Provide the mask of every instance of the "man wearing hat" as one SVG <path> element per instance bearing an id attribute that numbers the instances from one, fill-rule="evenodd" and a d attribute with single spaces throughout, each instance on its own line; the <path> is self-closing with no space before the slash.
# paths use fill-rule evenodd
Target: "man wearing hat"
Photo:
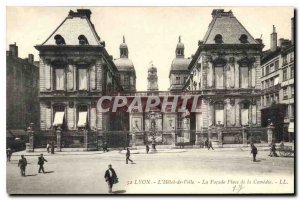
<path id="1" fill-rule="evenodd" d="M 105 175 L 104 177 L 106 182 L 107 182 L 109 189 L 109 191 L 107 192 L 112 193 L 112 189 L 113 185 L 114 184 L 118 183 L 118 179 L 114 169 L 113 169 L 111 164 L 109 164 L 108 167 L 109 169 L 106 170 Z"/>
<path id="2" fill-rule="evenodd" d="M 25 177 L 26 175 L 25 174 L 25 170 L 27 165 L 27 161 L 25 157 L 23 156 L 25 155 L 21 155 L 21 158 L 18 163 L 18 167 L 20 167 L 21 176 Z"/>
<path id="3" fill-rule="evenodd" d="M 38 165 L 40 166 L 38 172 L 39 173 L 41 173 L 41 170 L 44 174 L 45 172 L 44 171 L 44 167 L 43 167 L 45 160 L 47 163 L 47 161 L 43 156 L 43 154 L 40 154 L 40 157 L 38 159 Z"/>

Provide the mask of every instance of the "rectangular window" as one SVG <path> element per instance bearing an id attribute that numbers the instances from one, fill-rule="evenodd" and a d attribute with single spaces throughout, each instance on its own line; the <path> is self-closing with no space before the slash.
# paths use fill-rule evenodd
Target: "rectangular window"
<path id="1" fill-rule="evenodd" d="M 274 79 L 274 85 L 278 85 L 279 83 L 279 76 L 276 76 Z"/>
<path id="2" fill-rule="evenodd" d="M 266 75 L 269 74 L 269 65 L 267 65 L 266 68 Z"/>
<path id="3" fill-rule="evenodd" d="M 55 112 L 54 123 L 53 121 L 53 126 L 58 126 L 63 124 L 64 112 Z"/>
<path id="4" fill-rule="evenodd" d="M 87 69 L 78 69 L 78 89 L 81 90 L 87 90 Z"/>
<path id="5" fill-rule="evenodd" d="M 220 124 L 224 124 L 224 105 L 220 103 L 219 103 L 215 105 L 215 123 L 216 125 Z"/>
<path id="6" fill-rule="evenodd" d="M 294 85 L 292 85 L 291 88 L 291 98 L 294 98 Z"/>
<path id="7" fill-rule="evenodd" d="M 287 79 L 287 69 L 284 69 L 283 72 L 283 81 L 286 81 Z"/>
<path id="8" fill-rule="evenodd" d="M 272 78 L 270 78 L 270 83 L 269 81 L 270 87 L 274 86 L 274 79 Z"/>
<path id="9" fill-rule="evenodd" d="M 262 81 L 262 85 L 261 86 L 263 90 L 264 88 L 264 81 Z"/>
<path id="10" fill-rule="evenodd" d="M 129 85 L 130 83 L 130 79 L 128 75 L 125 75 L 124 78 L 124 85 Z"/>
<path id="11" fill-rule="evenodd" d="M 266 105 L 269 106 L 270 104 L 270 100 L 269 96 L 266 96 Z"/>
<path id="12" fill-rule="evenodd" d="M 285 55 L 281 58 L 283 58 L 283 65 L 287 64 L 287 55 Z"/>
<path id="13" fill-rule="evenodd" d="M 294 67 L 291 67 L 290 70 L 291 70 L 290 73 L 290 78 L 293 79 L 294 77 Z"/>
<path id="14" fill-rule="evenodd" d="M 249 86 L 249 72 L 248 67 L 241 67 L 240 69 L 241 79 L 240 77 L 241 84 L 241 88 L 248 88 Z"/>
<path id="15" fill-rule="evenodd" d="M 241 124 L 244 125 L 248 125 L 249 119 L 249 109 L 241 109 Z"/>
<path id="16" fill-rule="evenodd" d="M 87 123 L 87 112 L 79 112 L 78 118 L 79 116 L 77 127 L 85 127 Z"/>
<path id="17" fill-rule="evenodd" d="M 290 116 L 292 119 L 294 116 L 294 104 L 291 104 L 290 109 L 291 107 L 291 111 Z"/>
<path id="18" fill-rule="evenodd" d="M 291 52 L 290 55 L 290 62 L 293 62 L 294 60 L 294 52 Z"/>
<path id="19" fill-rule="evenodd" d="M 284 87 L 283 90 L 283 99 L 287 99 L 288 98 L 288 94 L 287 87 Z"/>
<path id="20" fill-rule="evenodd" d="M 175 77 L 175 82 L 176 84 L 180 84 L 180 77 L 176 76 L 178 77 Z"/>
<path id="21" fill-rule="evenodd" d="M 224 77 L 223 66 L 219 67 L 221 66 L 216 66 L 215 69 L 215 84 L 216 88 L 224 88 Z"/>
<path id="22" fill-rule="evenodd" d="M 274 63 L 271 63 L 270 66 L 270 72 L 273 72 L 274 70 Z"/>
<path id="23" fill-rule="evenodd" d="M 275 70 L 278 70 L 279 68 L 279 60 L 276 60 L 275 63 Z"/>
<path id="24" fill-rule="evenodd" d="M 64 90 L 64 69 L 55 69 L 55 85 L 56 85 L 55 89 L 58 90 Z"/>
<path id="25" fill-rule="evenodd" d="M 264 67 L 262 67 L 262 76 L 264 76 Z"/>
<path id="26" fill-rule="evenodd" d="M 275 102 L 278 103 L 279 103 L 279 94 L 277 92 L 275 95 Z"/>

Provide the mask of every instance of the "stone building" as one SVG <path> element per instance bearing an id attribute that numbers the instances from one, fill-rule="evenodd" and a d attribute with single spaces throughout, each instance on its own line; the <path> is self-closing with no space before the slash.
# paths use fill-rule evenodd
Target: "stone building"
<path id="1" fill-rule="evenodd" d="M 263 52 L 261 70 L 261 81 L 262 95 L 261 99 L 262 111 L 262 127 L 267 127 L 269 118 L 275 126 L 274 135 L 278 143 L 279 141 L 289 141 L 293 140 L 294 126 L 294 56 L 293 31 L 293 18 L 291 21 L 292 29 L 291 33 L 292 37 L 292 41 L 281 38 L 279 40 L 279 45 L 277 45 L 278 40 L 275 26 L 273 26 L 273 31 L 271 35 L 271 48 Z"/>
<path id="2" fill-rule="evenodd" d="M 251 140 L 266 140 L 261 132 L 261 121 L 260 104 L 261 84 L 260 80 L 261 68 L 261 56 L 263 45 L 261 39 L 254 39 L 242 24 L 237 19 L 233 14 L 232 11 L 226 12 L 222 9 L 217 9 L 212 12 L 212 20 L 205 35 L 203 40 L 198 42 L 198 48 L 189 66 L 190 74 L 186 83 L 185 89 L 200 96 L 200 100 L 198 103 L 199 112 L 195 113 L 195 118 L 191 120 L 191 125 L 195 119 L 195 142 L 198 143 L 208 137 L 213 141 L 221 145 L 224 143 L 241 143 L 245 144 Z"/>
<path id="3" fill-rule="evenodd" d="M 13 136 L 18 137 L 27 136 L 26 129 L 33 122 L 37 128 L 39 125 L 39 102 L 38 95 L 39 89 L 38 85 L 39 79 L 39 69 L 34 60 L 34 56 L 31 54 L 29 54 L 27 59 L 23 59 L 18 56 L 18 46 L 15 44 L 10 44 L 9 49 L 6 53 L 6 128 Z"/>
<path id="4" fill-rule="evenodd" d="M 135 69 L 133 63 L 128 57 L 128 55 L 129 53 L 127 44 L 125 42 L 125 38 L 123 35 L 123 43 L 120 44 L 120 58 L 119 58 L 113 61 L 118 69 L 120 76 L 120 82 L 123 87 L 124 92 L 127 93 L 132 93 L 136 92 L 136 76 Z"/>
<path id="5" fill-rule="evenodd" d="M 184 86 L 186 81 L 189 74 L 189 72 L 188 67 L 191 60 L 192 59 L 186 58 L 185 59 L 184 49 L 184 45 L 181 41 L 181 37 L 179 35 L 179 39 L 175 52 L 176 57 L 173 59 L 170 70 L 169 75 L 170 86 L 169 90 L 172 92 L 178 92 L 182 91 L 183 87 Z"/>
<path id="6" fill-rule="evenodd" d="M 71 10 L 68 15 L 63 21 L 43 43 L 34 47 L 40 52 L 40 62 L 39 66 L 40 80 L 40 127 L 42 136 L 56 137 L 57 147 L 60 151 L 60 147 L 69 147 L 89 149 L 94 149 L 96 144 L 98 134 L 104 131 L 118 129 L 120 125 L 118 120 L 110 120 L 110 114 L 98 112 L 96 107 L 98 99 L 103 95 L 112 95 L 122 90 L 119 80 L 119 75 L 118 70 L 105 48 L 105 43 L 98 35 L 91 20 L 91 11 L 87 9 L 77 9 L 76 13 Z M 41 145 L 45 145 L 47 141 L 45 139 Z"/>

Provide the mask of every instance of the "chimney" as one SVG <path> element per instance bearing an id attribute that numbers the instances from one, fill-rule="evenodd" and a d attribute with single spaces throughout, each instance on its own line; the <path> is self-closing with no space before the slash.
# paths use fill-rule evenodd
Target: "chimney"
<path id="1" fill-rule="evenodd" d="M 12 52 L 10 51 L 6 51 L 6 56 L 11 56 L 12 54 Z"/>
<path id="2" fill-rule="evenodd" d="M 261 38 L 257 38 L 255 39 L 259 44 L 263 44 L 263 42 Z"/>
<path id="3" fill-rule="evenodd" d="M 91 10 L 89 9 L 77 9 L 77 13 L 81 16 L 86 16 L 89 20 L 91 15 Z"/>
<path id="4" fill-rule="evenodd" d="M 272 52 L 276 51 L 277 49 L 277 35 L 275 26 L 273 24 L 273 32 L 271 34 L 271 47 L 270 48 Z"/>
<path id="5" fill-rule="evenodd" d="M 294 31 L 295 33 L 294 26 L 294 18 L 295 17 L 291 18 L 291 42 L 293 46 L 294 44 Z"/>
<path id="6" fill-rule="evenodd" d="M 32 54 L 28 54 L 28 62 L 31 64 L 35 63 L 34 62 L 34 55 Z"/>
<path id="7" fill-rule="evenodd" d="M 280 38 L 279 41 L 279 42 L 278 46 L 281 47 L 282 47 L 282 43 L 283 44 L 285 39 L 284 38 Z"/>
<path id="8" fill-rule="evenodd" d="M 15 44 L 17 43 L 13 44 L 10 44 L 9 47 L 9 51 L 11 51 L 11 55 L 15 57 L 18 57 L 18 46 Z"/>

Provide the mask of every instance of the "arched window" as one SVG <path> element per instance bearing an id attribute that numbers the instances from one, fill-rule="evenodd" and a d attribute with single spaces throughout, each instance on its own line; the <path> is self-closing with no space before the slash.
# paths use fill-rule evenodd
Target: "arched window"
<path id="1" fill-rule="evenodd" d="M 223 40 L 222 35 L 218 34 L 217 34 L 214 39 L 216 41 L 214 42 L 218 44 L 223 43 Z"/>
<path id="2" fill-rule="evenodd" d="M 64 39 L 61 35 L 57 34 L 59 35 L 55 35 L 54 40 L 55 38 L 55 43 L 58 45 L 65 45 L 66 44 Z"/>
<path id="3" fill-rule="evenodd" d="M 242 34 L 239 39 L 241 43 L 248 43 L 248 36 L 244 34 Z"/>
<path id="4" fill-rule="evenodd" d="M 79 45 L 88 45 L 89 44 L 87 39 L 84 35 L 80 35 L 78 38 L 79 42 Z"/>
<path id="5" fill-rule="evenodd" d="M 249 111 L 250 103 L 247 101 L 243 101 L 245 102 L 242 102 L 240 106 L 241 106 L 240 110 L 241 114 L 240 117 L 241 115 L 241 125 L 249 125 Z"/>
<path id="6" fill-rule="evenodd" d="M 214 106 L 215 110 L 215 125 L 223 125 L 224 123 L 224 106 L 223 102 L 217 102 L 217 104 L 216 102 Z"/>

